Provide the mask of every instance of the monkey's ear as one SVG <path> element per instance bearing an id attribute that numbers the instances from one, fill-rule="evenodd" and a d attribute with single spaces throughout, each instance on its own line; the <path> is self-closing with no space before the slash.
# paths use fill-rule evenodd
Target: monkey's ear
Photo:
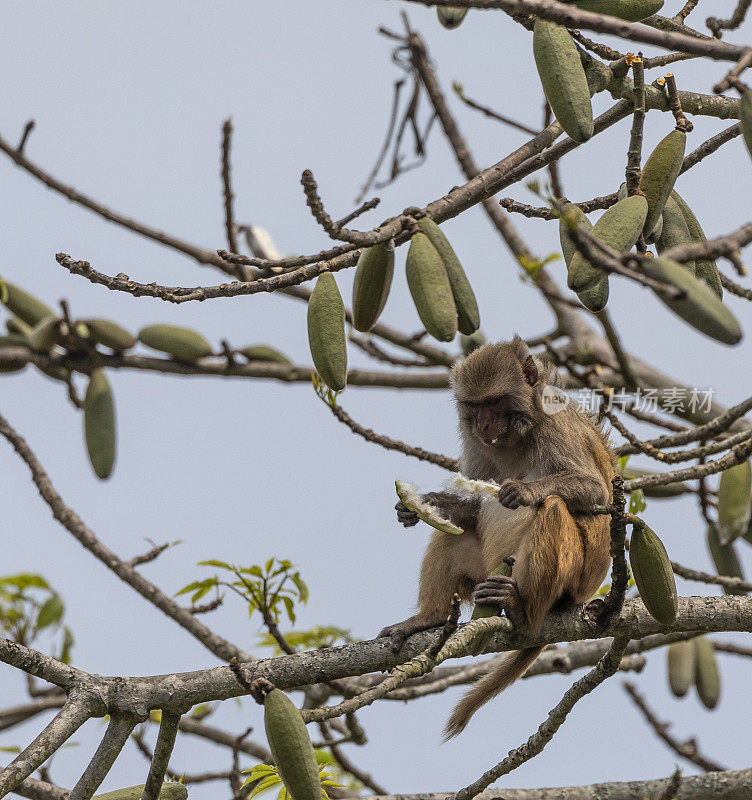
<path id="1" fill-rule="evenodd" d="M 531 386 L 535 385 L 538 379 L 538 369 L 532 356 L 529 354 L 522 364 L 523 373 L 526 381 Z"/>

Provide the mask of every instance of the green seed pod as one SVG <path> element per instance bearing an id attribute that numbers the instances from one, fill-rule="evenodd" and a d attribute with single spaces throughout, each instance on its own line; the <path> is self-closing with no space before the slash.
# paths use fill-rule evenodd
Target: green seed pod
<path id="1" fill-rule="evenodd" d="M 656 248 L 659 254 L 675 246 L 691 244 L 693 240 L 684 216 L 677 202 L 670 195 L 666 201 L 661 217 L 663 221 L 661 232 L 656 238 Z M 695 261 L 683 262 L 684 267 L 694 275 L 696 272 Z M 657 224 L 656 225 L 651 235 L 655 235 Z"/>
<path id="2" fill-rule="evenodd" d="M 122 352 L 130 349 L 134 347 L 138 341 L 136 337 L 126 329 L 114 322 L 106 319 L 98 318 L 93 318 L 82 321 L 88 330 L 89 337 L 93 342 L 109 348 L 116 352 Z"/>
<path id="3" fill-rule="evenodd" d="M 49 317 L 57 317 L 57 313 L 40 300 L 14 284 L 4 280 L 6 292 L 5 306 L 21 320 L 31 327 L 35 326 L 43 319 Z"/>
<path id="4" fill-rule="evenodd" d="M 645 238 L 646 243 L 651 244 L 655 244 L 660 238 L 662 234 L 663 230 L 663 214 L 661 214 L 651 233 L 647 236 Z"/>
<path id="5" fill-rule="evenodd" d="M 394 244 L 390 241 L 364 249 L 358 259 L 353 286 L 352 307 L 353 326 L 357 331 L 366 332 L 373 327 L 385 306 L 390 290 L 394 268 Z"/>
<path id="6" fill-rule="evenodd" d="M 32 330 L 28 339 L 29 345 L 34 351 L 41 352 L 50 352 L 55 345 L 60 343 L 62 338 L 61 327 L 61 321 L 53 317 L 48 317 L 37 324 Z"/>
<path id="7" fill-rule="evenodd" d="M 112 390 L 103 370 L 95 369 L 91 375 L 84 401 L 84 427 L 86 444 L 90 461 L 96 475 L 101 479 L 106 479 L 111 474 L 115 459 L 116 449 L 116 429 L 114 400 Z"/>
<path id="8" fill-rule="evenodd" d="M 609 284 L 608 275 L 604 275 L 599 281 L 577 293 L 578 297 L 585 307 L 593 312 L 597 312 L 602 310 L 606 307 L 609 295 Z"/>
<path id="9" fill-rule="evenodd" d="M 740 103 L 740 113 L 741 125 L 743 136 L 748 151 L 752 157 L 752 90 L 747 90 L 742 95 Z"/>
<path id="10" fill-rule="evenodd" d="M 695 666 L 695 684 L 698 696 L 703 705 L 710 710 L 715 708 L 720 698 L 720 678 L 714 649 L 712 644 L 705 636 L 699 636 L 694 639 L 696 653 Z"/>
<path id="11" fill-rule="evenodd" d="M 576 250 L 575 246 L 570 234 L 570 228 L 567 222 L 577 225 L 588 231 L 593 230 L 593 225 L 579 206 L 571 203 L 565 203 L 563 210 L 562 215 L 559 219 L 559 234 L 561 250 L 566 266 L 569 267 L 572 258 Z"/>
<path id="12" fill-rule="evenodd" d="M 466 356 L 486 343 L 486 336 L 479 330 L 468 336 L 463 333 L 460 337 L 460 343 L 463 354 Z"/>
<path id="13" fill-rule="evenodd" d="M 656 258 L 643 261 L 643 270 L 648 277 L 674 286 L 687 292 L 683 299 L 671 299 L 656 293 L 660 300 L 679 316 L 696 329 L 721 342 L 731 345 L 738 343 L 742 337 L 742 330 L 736 318 L 704 282 L 700 281 L 678 263 L 664 258 Z"/>
<path id="14" fill-rule="evenodd" d="M 640 21 L 658 12 L 663 7 L 663 0 L 576 0 L 575 5 L 580 9 L 596 13 L 609 15 L 633 22 Z"/>
<path id="15" fill-rule="evenodd" d="M 13 347 L 18 346 L 27 347 L 27 341 L 24 336 L 17 334 L 9 334 L 4 336 L 0 334 L 0 348 L 7 346 Z M 0 374 L 8 374 L 22 371 L 28 366 L 26 362 L 0 364 Z"/>
<path id="16" fill-rule="evenodd" d="M 24 322 L 19 317 L 12 316 L 6 320 L 6 328 L 8 333 L 22 335 L 27 341 L 33 327 Z"/>
<path id="17" fill-rule="evenodd" d="M 444 262 L 438 252 L 424 233 L 418 232 L 412 236 L 406 262 L 406 275 L 410 292 L 421 320 L 428 333 L 439 341 L 452 341 L 457 331 L 457 311 L 450 282 Z"/>
<path id="18" fill-rule="evenodd" d="M 437 15 L 440 22 L 446 29 L 453 29 L 458 27 L 462 22 L 468 11 L 468 7 L 454 6 L 437 7 Z"/>
<path id="19" fill-rule="evenodd" d="M 683 495 L 689 492 L 690 489 L 685 482 L 677 482 L 659 486 L 645 487 L 642 490 L 645 496 L 651 498 L 662 499 L 671 498 Z M 619 471 L 625 479 L 629 479 L 661 474 L 655 471 L 638 468 L 628 465 L 625 470 Z"/>
<path id="20" fill-rule="evenodd" d="M 592 229 L 593 234 L 602 242 L 620 252 L 631 249 L 636 242 L 643 228 L 648 208 L 646 198 L 641 195 L 634 195 L 617 202 L 603 214 Z M 572 256 L 568 271 L 568 286 L 578 293 L 603 279 L 604 271 L 590 264 L 581 253 L 575 252 Z"/>
<path id="21" fill-rule="evenodd" d="M 313 747 L 300 713 L 285 693 L 275 687 L 264 696 L 264 720 L 267 739 L 279 774 L 292 800 L 321 800 L 321 780 Z"/>
<path id="22" fill-rule="evenodd" d="M 577 142 L 587 141 L 593 134 L 593 117 L 588 83 L 578 50 L 567 29 L 555 23 L 537 17 L 534 25 L 533 48 L 536 64 L 545 95 L 556 118 L 569 136 Z"/>
<path id="23" fill-rule="evenodd" d="M 672 567 L 664 546 L 659 537 L 643 523 L 635 523 L 630 541 L 630 565 L 641 598 L 650 614 L 662 625 L 669 626 L 675 620 L 678 608 L 677 591 Z"/>
<path id="24" fill-rule="evenodd" d="M 96 795 L 92 796 L 97 800 L 139 800 L 143 793 L 145 785 L 143 784 Z M 162 783 L 158 795 L 159 800 L 187 800 L 188 794 L 187 788 L 183 784 L 171 781 Z"/>
<path id="25" fill-rule="evenodd" d="M 493 606 L 481 604 L 476 604 L 472 613 L 472 619 L 486 618 L 499 615 L 499 610 Z M 511 563 L 505 559 L 495 570 L 491 572 L 491 575 L 498 575 L 511 577 L 514 560 L 510 559 L 513 562 Z"/>
<path id="26" fill-rule="evenodd" d="M 288 365 L 292 363 L 290 359 L 282 353 L 271 346 L 261 344 L 248 346 L 237 351 L 244 356 L 250 361 L 259 361 L 277 363 Z"/>
<path id="27" fill-rule="evenodd" d="M 462 334 L 470 335 L 478 329 L 480 321 L 476 298 L 462 266 L 451 245 L 437 224 L 428 216 L 419 218 L 418 227 L 427 237 L 441 257 L 448 276 L 458 316 L 458 329 Z"/>
<path id="28" fill-rule="evenodd" d="M 743 534 L 749 526 L 752 509 L 752 469 L 748 460 L 725 470 L 721 475 L 718 497 L 718 536 L 721 544 L 729 544 Z"/>
<path id="29" fill-rule="evenodd" d="M 178 360 L 192 362 L 212 354 L 211 346 L 204 336 L 189 328 L 164 324 L 155 324 L 143 328 L 138 335 L 138 339 L 144 344 L 151 348 L 168 354 Z"/>
<path id="30" fill-rule="evenodd" d="M 695 661 L 696 657 L 693 639 L 671 643 L 667 650 L 667 670 L 670 689 L 674 696 L 681 698 L 685 695 L 694 682 L 696 667 Z"/>
<path id="31" fill-rule="evenodd" d="M 743 569 L 733 544 L 721 544 L 716 524 L 709 524 L 707 534 L 707 545 L 716 570 L 719 575 L 744 579 Z M 744 595 L 747 593 L 742 589 L 729 589 L 724 587 L 725 594 Z"/>
<path id="32" fill-rule="evenodd" d="M 721 299 L 723 294 L 723 290 L 716 262 L 710 259 L 699 259 L 695 262 L 695 275 L 707 284 L 712 291 Z M 708 241 L 699 222 L 690 208 L 675 190 L 670 195 L 681 210 L 690 233 L 692 242 L 703 242 Z"/>
<path id="33" fill-rule="evenodd" d="M 639 183 L 639 189 L 645 194 L 648 204 L 648 212 L 645 223 L 644 229 L 646 236 L 651 233 L 661 214 L 681 169 L 686 145 L 686 134 L 679 130 L 674 130 L 660 141 L 645 163 Z"/>
<path id="34" fill-rule="evenodd" d="M 307 319 L 309 346 L 315 367 L 324 382 L 335 392 L 345 389 L 347 377 L 347 354 L 345 332 L 345 311 L 343 302 L 333 275 L 325 271 L 318 278 L 309 302 Z"/>

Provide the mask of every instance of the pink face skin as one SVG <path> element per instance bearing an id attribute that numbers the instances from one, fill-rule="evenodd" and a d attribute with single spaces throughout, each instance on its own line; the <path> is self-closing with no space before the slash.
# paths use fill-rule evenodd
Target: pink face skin
<path id="1" fill-rule="evenodd" d="M 487 445 L 497 444 L 499 439 L 505 435 L 509 428 L 509 420 L 508 407 L 505 394 L 487 398 L 477 402 L 463 402 L 462 404 L 471 421 L 473 432 L 481 441 Z"/>

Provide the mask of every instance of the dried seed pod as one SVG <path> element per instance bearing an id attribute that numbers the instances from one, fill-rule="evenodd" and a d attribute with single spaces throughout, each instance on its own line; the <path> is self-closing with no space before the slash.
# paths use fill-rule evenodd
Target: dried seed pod
<path id="1" fill-rule="evenodd" d="M 364 249 L 361 253 L 357 264 L 353 286 L 352 307 L 353 326 L 357 331 L 366 332 L 373 327 L 385 306 L 390 290 L 394 268 L 394 251 L 393 242 L 389 241 Z"/>
<path id="2" fill-rule="evenodd" d="M 596 13 L 609 15 L 633 22 L 640 21 L 658 12 L 664 4 L 664 0 L 575 0 L 575 4 L 578 8 Z"/>
<path id="3" fill-rule="evenodd" d="M 696 277 L 705 282 L 714 293 L 721 299 L 723 294 L 723 290 L 717 266 L 715 260 L 709 259 L 698 259 L 694 262 Z M 682 213 L 690 234 L 692 242 L 707 242 L 703 229 L 691 209 L 675 190 L 669 196 L 675 201 Z"/>
<path id="4" fill-rule="evenodd" d="M 97 317 L 81 321 L 88 329 L 88 334 L 91 341 L 109 348 L 116 352 L 122 352 L 130 349 L 134 347 L 138 341 L 136 336 L 115 322 Z"/>
<path id="5" fill-rule="evenodd" d="M 743 569 L 733 544 L 722 544 L 719 538 L 717 526 L 711 523 L 708 527 L 707 536 L 707 545 L 718 574 L 730 577 L 744 579 Z M 742 589 L 731 589 L 724 587 L 724 593 L 734 595 L 744 595 L 747 593 Z"/>
<path id="6" fill-rule="evenodd" d="M 569 136 L 577 142 L 587 141 L 593 134 L 593 118 L 589 87 L 579 52 L 567 29 L 557 24 L 540 18 L 536 18 L 533 31 L 533 51 L 539 75 L 545 95 L 556 118 Z"/>
<path id="7" fill-rule="evenodd" d="M 665 548 L 658 535 L 640 521 L 633 526 L 629 553 L 631 569 L 641 598 L 650 614 L 662 625 L 669 626 L 675 620 L 678 608 L 677 592 L 672 567 Z"/>
<path id="8" fill-rule="evenodd" d="M 684 291 L 685 297 L 677 299 L 669 298 L 657 293 L 658 298 L 675 313 L 696 329 L 721 342 L 731 345 L 738 343 L 742 337 L 742 330 L 734 315 L 719 299 L 705 283 L 699 280 L 679 264 L 661 257 L 642 261 L 643 270 L 648 277 L 666 283 Z"/>
<path id="9" fill-rule="evenodd" d="M 143 328 L 138 335 L 138 339 L 144 344 L 153 349 L 164 352 L 181 361 L 193 362 L 212 354 L 212 347 L 203 335 L 189 328 L 164 324 L 155 324 Z"/>
<path id="10" fill-rule="evenodd" d="M 315 367 L 323 380 L 334 392 L 345 389 L 347 377 L 347 353 L 345 331 L 345 311 L 343 302 L 333 275 L 326 271 L 319 276 L 309 302 L 307 319 L 309 346 Z"/>
<path id="11" fill-rule="evenodd" d="M 691 244 L 693 240 L 684 215 L 680 207 L 673 197 L 669 196 L 666 201 L 661 217 L 663 221 L 661 232 L 656 238 L 656 248 L 659 254 L 675 246 Z M 683 267 L 693 274 L 696 274 L 695 261 L 683 262 Z M 653 232 L 654 234 L 657 227 L 657 223 Z"/>
<path id="12" fill-rule="evenodd" d="M 695 666 L 695 684 L 698 696 L 703 705 L 710 710 L 716 707 L 720 698 L 720 677 L 714 649 L 712 643 L 704 636 L 699 636 L 694 639 L 696 653 Z"/>
<path id="13" fill-rule="evenodd" d="M 312 744 L 299 711 L 285 693 L 275 687 L 264 695 L 264 720 L 266 735 L 276 767 L 285 787 L 293 800 L 321 800 L 321 781 L 317 762 Z"/>
<path id="14" fill-rule="evenodd" d="M 643 228 L 648 208 L 646 198 L 641 195 L 633 195 L 617 202 L 599 218 L 592 230 L 593 235 L 605 244 L 620 252 L 631 249 L 636 242 Z M 579 251 L 572 255 L 568 270 L 568 286 L 578 293 L 602 280 L 605 272 L 590 263 Z"/>
<path id="15" fill-rule="evenodd" d="M 650 234 L 655 226 L 661 214 L 681 169 L 686 146 L 686 132 L 679 130 L 674 130 L 660 141 L 647 160 L 643 168 L 639 183 L 639 189 L 645 194 L 648 204 L 648 211 L 644 227 L 645 236 Z"/>
<path id="16" fill-rule="evenodd" d="M 86 444 L 90 462 L 96 475 L 101 479 L 107 479 L 112 471 L 116 453 L 116 427 L 114 401 L 112 390 L 103 370 L 95 369 L 91 374 L 84 401 L 84 427 Z"/>
<path id="17" fill-rule="evenodd" d="M 420 519 L 435 529 L 448 534 L 458 535 L 463 533 L 462 529 L 442 517 L 438 509 L 423 500 L 413 486 L 404 481 L 399 480 L 395 482 L 395 488 L 401 503 L 410 510 L 415 512 Z"/>
<path id="18" fill-rule="evenodd" d="M 729 544 L 743 534 L 749 526 L 752 509 L 752 468 L 748 460 L 723 471 L 721 475 L 718 496 L 718 536 L 721 544 Z"/>
<path id="19" fill-rule="evenodd" d="M 748 90 L 743 92 L 740 103 L 740 117 L 743 136 L 748 151 L 752 157 L 752 90 Z"/>
<path id="20" fill-rule="evenodd" d="M 14 284 L 4 280 L 3 283 L 6 289 L 4 304 L 13 314 L 29 326 L 33 327 L 47 317 L 57 317 L 57 313 L 40 300 Z"/>
<path id="21" fill-rule="evenodd" d="M 499 615 L 499 610 L 493 606 L 481 603 L 475 605 L 472 614 L 472 619 L 486 618 Z M 509 560 L 503 560 L 501 564 L 490 574 L 495 575 L 511 577 L 514 559 L 510 558 Z"/>
<path id="22" fill-rule="evenodd" d="M 277 363 L 288 365 L 292 364 L 291 360 L 281 352 L 268 345 L 259 344 L 245 347 L 236 351 L 245 357 L 250 361 L 259 361 Z"/>
<path id="23" fill-rule="evenodd" d="M 453 29 L 458 27 L 463 22 L 469 8 L 460 6 L 441 6 L 436 8 L 438 18 L 443 27 L 449 29 Z"/>
<path id="24" fill-rule="evenodd" d="M 428 216 L 419 218 L 418 225 L 419 229 L 425 234 L 438 253 L 442 260 L 449 280 L 457 312 L 458 328 L 462 334 L 470 335 L 476 331 L 480 324 L 479 311 L 474 293 L 462 266 L 451 245 L 437 224 Z"/>
<path id="25" fill-rule="evenodd" d="M 452 341 L 457 331 L 457 311 L 447 271 L 441 256 L 424 233 L 418 232 L 412 236 L 406 262 L 406 275 L 409 289 L 420 318 L 428 333 L 439 341 Z"/>
<path id="26" fill-rule="evenodd" d="M 696 653 L 693 639 L 671 643 L 667 650 L 667 669 L 669 685 L 672 693 L 677 697 L 683 697 L 694 683 L 696 667 Z"/>
<path id="27" fill-rule="evenodd" d="M 144 784 L 136 786 L 120 789 L 105 793 L 94 795 L 92 800 L 140 800 L 145 788 Z M 188 794 L 187 788 L 181 783 L 172 781 L 162 783 L 159 791 L 158 800 L 187 800 Z"/>

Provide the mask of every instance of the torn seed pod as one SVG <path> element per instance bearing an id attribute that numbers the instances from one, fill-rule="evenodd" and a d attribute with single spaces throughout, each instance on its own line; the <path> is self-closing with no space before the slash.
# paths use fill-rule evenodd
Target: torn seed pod
<path id="1" fill-rule="evenodd" d="M 400 501 L 405 507 L 416 513 L 419 518 L 430 526 L 445 533 L 456 535 L 462 534 L 463 530 L 441 516 L 437 508 L 423 501 L 416 489 L 410 484 L 404 481 L 398 480 L 394 484 Z"/>

